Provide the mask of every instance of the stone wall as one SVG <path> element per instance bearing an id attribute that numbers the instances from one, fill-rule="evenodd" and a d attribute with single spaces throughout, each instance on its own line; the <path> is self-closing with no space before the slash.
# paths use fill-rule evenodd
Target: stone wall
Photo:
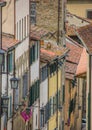
<path id="1" fill-rule="evenodd" d="M 38 25 L 52 31 L 54 31 L 58 29 L 58 0 L 39 0 L 39 2 L 37 2 L 36 11 L 37 12 L 36 15 L 37 15 L 36 20 L 37 25 Z M 60 18 L 62 15 L 62 7 L 61 9 Z M 62 21 L 59 23 L 62 24 Z M 63 0 L 59 0 L 61 1 Z"/>

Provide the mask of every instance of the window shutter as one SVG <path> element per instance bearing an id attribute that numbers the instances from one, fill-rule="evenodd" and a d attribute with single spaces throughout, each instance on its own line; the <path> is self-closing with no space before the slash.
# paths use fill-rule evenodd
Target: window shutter
<path id="1" fill-rule="evenodd" d="M 30 66 L 32 63 L 32 48 L 30 48 Z"/>
<path id="2" fill-rule="evenodd" d="M 13 57 L 11 52 L 9 55 L 8 53 L 8 71 L 11 72 L 13 68 Z"/>
<path id="3" fill-rule="evenodd" d="M 65 99 L 65 85 L 62 86 L 63 92 L 62 90 L 63 94 L 61 95 L 63 95 L 62 99 L 62 103 L 64 103 Z"/>
<path id="4" fill-rule="evenodd" d="M 33 47 L 33 52 L 32 50 L 33 54 L 33 63 L 35 60 L 35 45 L 33 45 L 32 49 Z"/>
<path id="5" fill-rule="evenodd" d="M 12 96 L 10 94 L 10 110 L 9 108 L 10 112 L 10 116 L 9 114 L 10 118 L 12 115 Z"/>
<path id="6" fill-rule="evenodd" d="M 40 93 L 39 86 L 39 79 L 37 82 L 37 97 L 38 99 L 40 94 L 38 93 Z"/>
<path id="7" fill-rule="evenodd" d="M 23 98 L 27 95 L 28 87 L 28 74 L 26 72 L 23 77 L 23 95 L 22 93 L 23 97 Z"/>
<path id="8" fill-rule="evenodd" d="M 37 58 L 38 60 L 39 52 L 39 42 L 37 40 Z"/>
<path id="9" fill-rule="evenodd" d="M 30 89 L 30 94 L 29 99 L 30 97 L 29 102 L 30 100 L 30 107 L 32 104 L 33 98 L 32 100 L 33 96 L 32 98 L 32 86 Z"/>
<path id="10" fill-rule="evenodd" d="M 14 108 L 15 110 L 19 102 L 18 101 L 19 93 L 19 89 L 15 89 L 14 94 L 15 92 L 14 99 Z"/>

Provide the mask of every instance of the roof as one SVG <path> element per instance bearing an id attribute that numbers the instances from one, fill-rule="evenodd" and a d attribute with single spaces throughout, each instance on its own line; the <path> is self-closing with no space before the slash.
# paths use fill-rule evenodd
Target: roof
<path id="1" fill-rule="evenodd" d="M 50 62 L 51 61 L 56 58 L 55 52 L 54 54 L 53 52 L 43 49 L 42 47 L 40 50 L 40 55 L 41 59 L 40 57 L 41 61 L 41 62 L 46 63 Z"/>
<path id="2" fill-rule="evenodd" d="M 35 39 L 39 40 L 44 36 L 49 33 L 48 31 L 42 28 L 40 28 L 37 26 L 34 25 L 32 26 L 31 27 L 30 35 L 31 39 Z"/>
<path id="3" fill-rule="evenodd" d="M 66 54 L 68 50 L 67 48 L 64 48 L 54 44 L 54 43 L 53 43 L 48 42 L 44 43 L 44 45 L 41 45 L 40 54 L 41 59 L 40 57 L 41 61 L 42 62 L 47 63 L 52 61 L 58 57 L 58 58 L 64 56 L 64 54 Z"/>
<path id="4" fill-rule="evenodd" d="M 19 42 L 19 41 L 15 39 L 13 39 L 15 38 L 11 35 L 4 34 L 2 37 L 2 48 L 5 50 L 7 50 L 20 43 Z"/>
<path id="5" fill-rule="evenodd" d="M 75 32 L 77 28 L 90 24 L 90 21 L 85 18 L 85 19 L 78 16 L 70 13 L 71 12 L 67 12 L 66 15 L 66 31 L 67 35 L 68 35 L 72 36 L 70 35 L 75 36 L 76 34 Z"/>
<path id="6" fill-rule="evenodd" d="M 77 30 L 77 34 L 80 39 L 86 48 L 88 52 L 92 54 L 92 24 L 88 25 L 87 25 L 78 29 Z"/>
<path id="7" fill-rule="evenodd" d="M 76 73 L 77 68 L 80 58 L 81 54 L 83 49 L 81 45 L 80 45 L 76 42 L 70 38 L 67 37 L 66 40 L 66 44 L 67 48 L 71 49 L 70 50 L 67 57 L 66 56 L 65 70 L 65 75 L 67 79 L 73 79 Z"/>
<path id="8" fill-rule="evenodd" d="M 76 75 L 80 75 L 86 73 L 87 71 L 87 53 L 85 48 L 84 47 L 80 58 L 80 60 L 77 68 Z"/>

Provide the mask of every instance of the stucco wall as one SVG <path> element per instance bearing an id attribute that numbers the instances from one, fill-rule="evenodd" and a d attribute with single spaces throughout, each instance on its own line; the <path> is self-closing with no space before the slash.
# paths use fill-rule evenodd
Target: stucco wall
<path id="1" fill-rule="evenodd" d="M 72 13 L 78 15 L 76 16 L 85 17 L 86 19 L 87 15 L 87 11 L 86 13 L 87 10 L 92 10 L 92 3 L 88 4 L 87 3 L 85 4 L 80 4 L 74 3 L 76 4 L 73 3 L 71 4 L 67 4 L 67 10 Z"/>
<path id="2" fill-rule="evenodd" d="M 3 26 L 2 31 L 6 33 L 13 34 L 14 36 L 14 0 L 6 0 L 7 3 L 5 7 L 3 7 L 2 14 L 2 24 Z"/>

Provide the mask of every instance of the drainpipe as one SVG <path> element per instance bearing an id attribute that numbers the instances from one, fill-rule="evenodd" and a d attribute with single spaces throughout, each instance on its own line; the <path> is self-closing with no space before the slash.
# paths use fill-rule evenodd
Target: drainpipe
<path id="1" fill-rule="evenodd" d="M 6 4 L 6 2 L 0 2 L 0 49 L 2 49 L 2 6 L 3 8 Z M 1 130 L 1 103 L 2 89 L 2 65 L 0 65 L 0 130 Z"/>
<path id="2" fill-rule="evenodd" d="M 56 102 L 57 106 L 57 114 L 56 118 L 57 130 L 58 130 L 58 57 L 56 60 L 56 70 L 57 78 L 56 76 L 57 80 L 56 78 L 57 83 L 57 87 L 56 89 L 57 91 L 56 90 L 57 96 L 57 101 L 56 99 L 57 103 Z"/>
<path id="3" fill-rule="evenodd" d="M 89 83 L 88 87 L 89 85 L 88 98 L 88 130 L 91 130 L 91 104 L 90 106 L 91 102 L 91 55 L 89 55 Z"/>

